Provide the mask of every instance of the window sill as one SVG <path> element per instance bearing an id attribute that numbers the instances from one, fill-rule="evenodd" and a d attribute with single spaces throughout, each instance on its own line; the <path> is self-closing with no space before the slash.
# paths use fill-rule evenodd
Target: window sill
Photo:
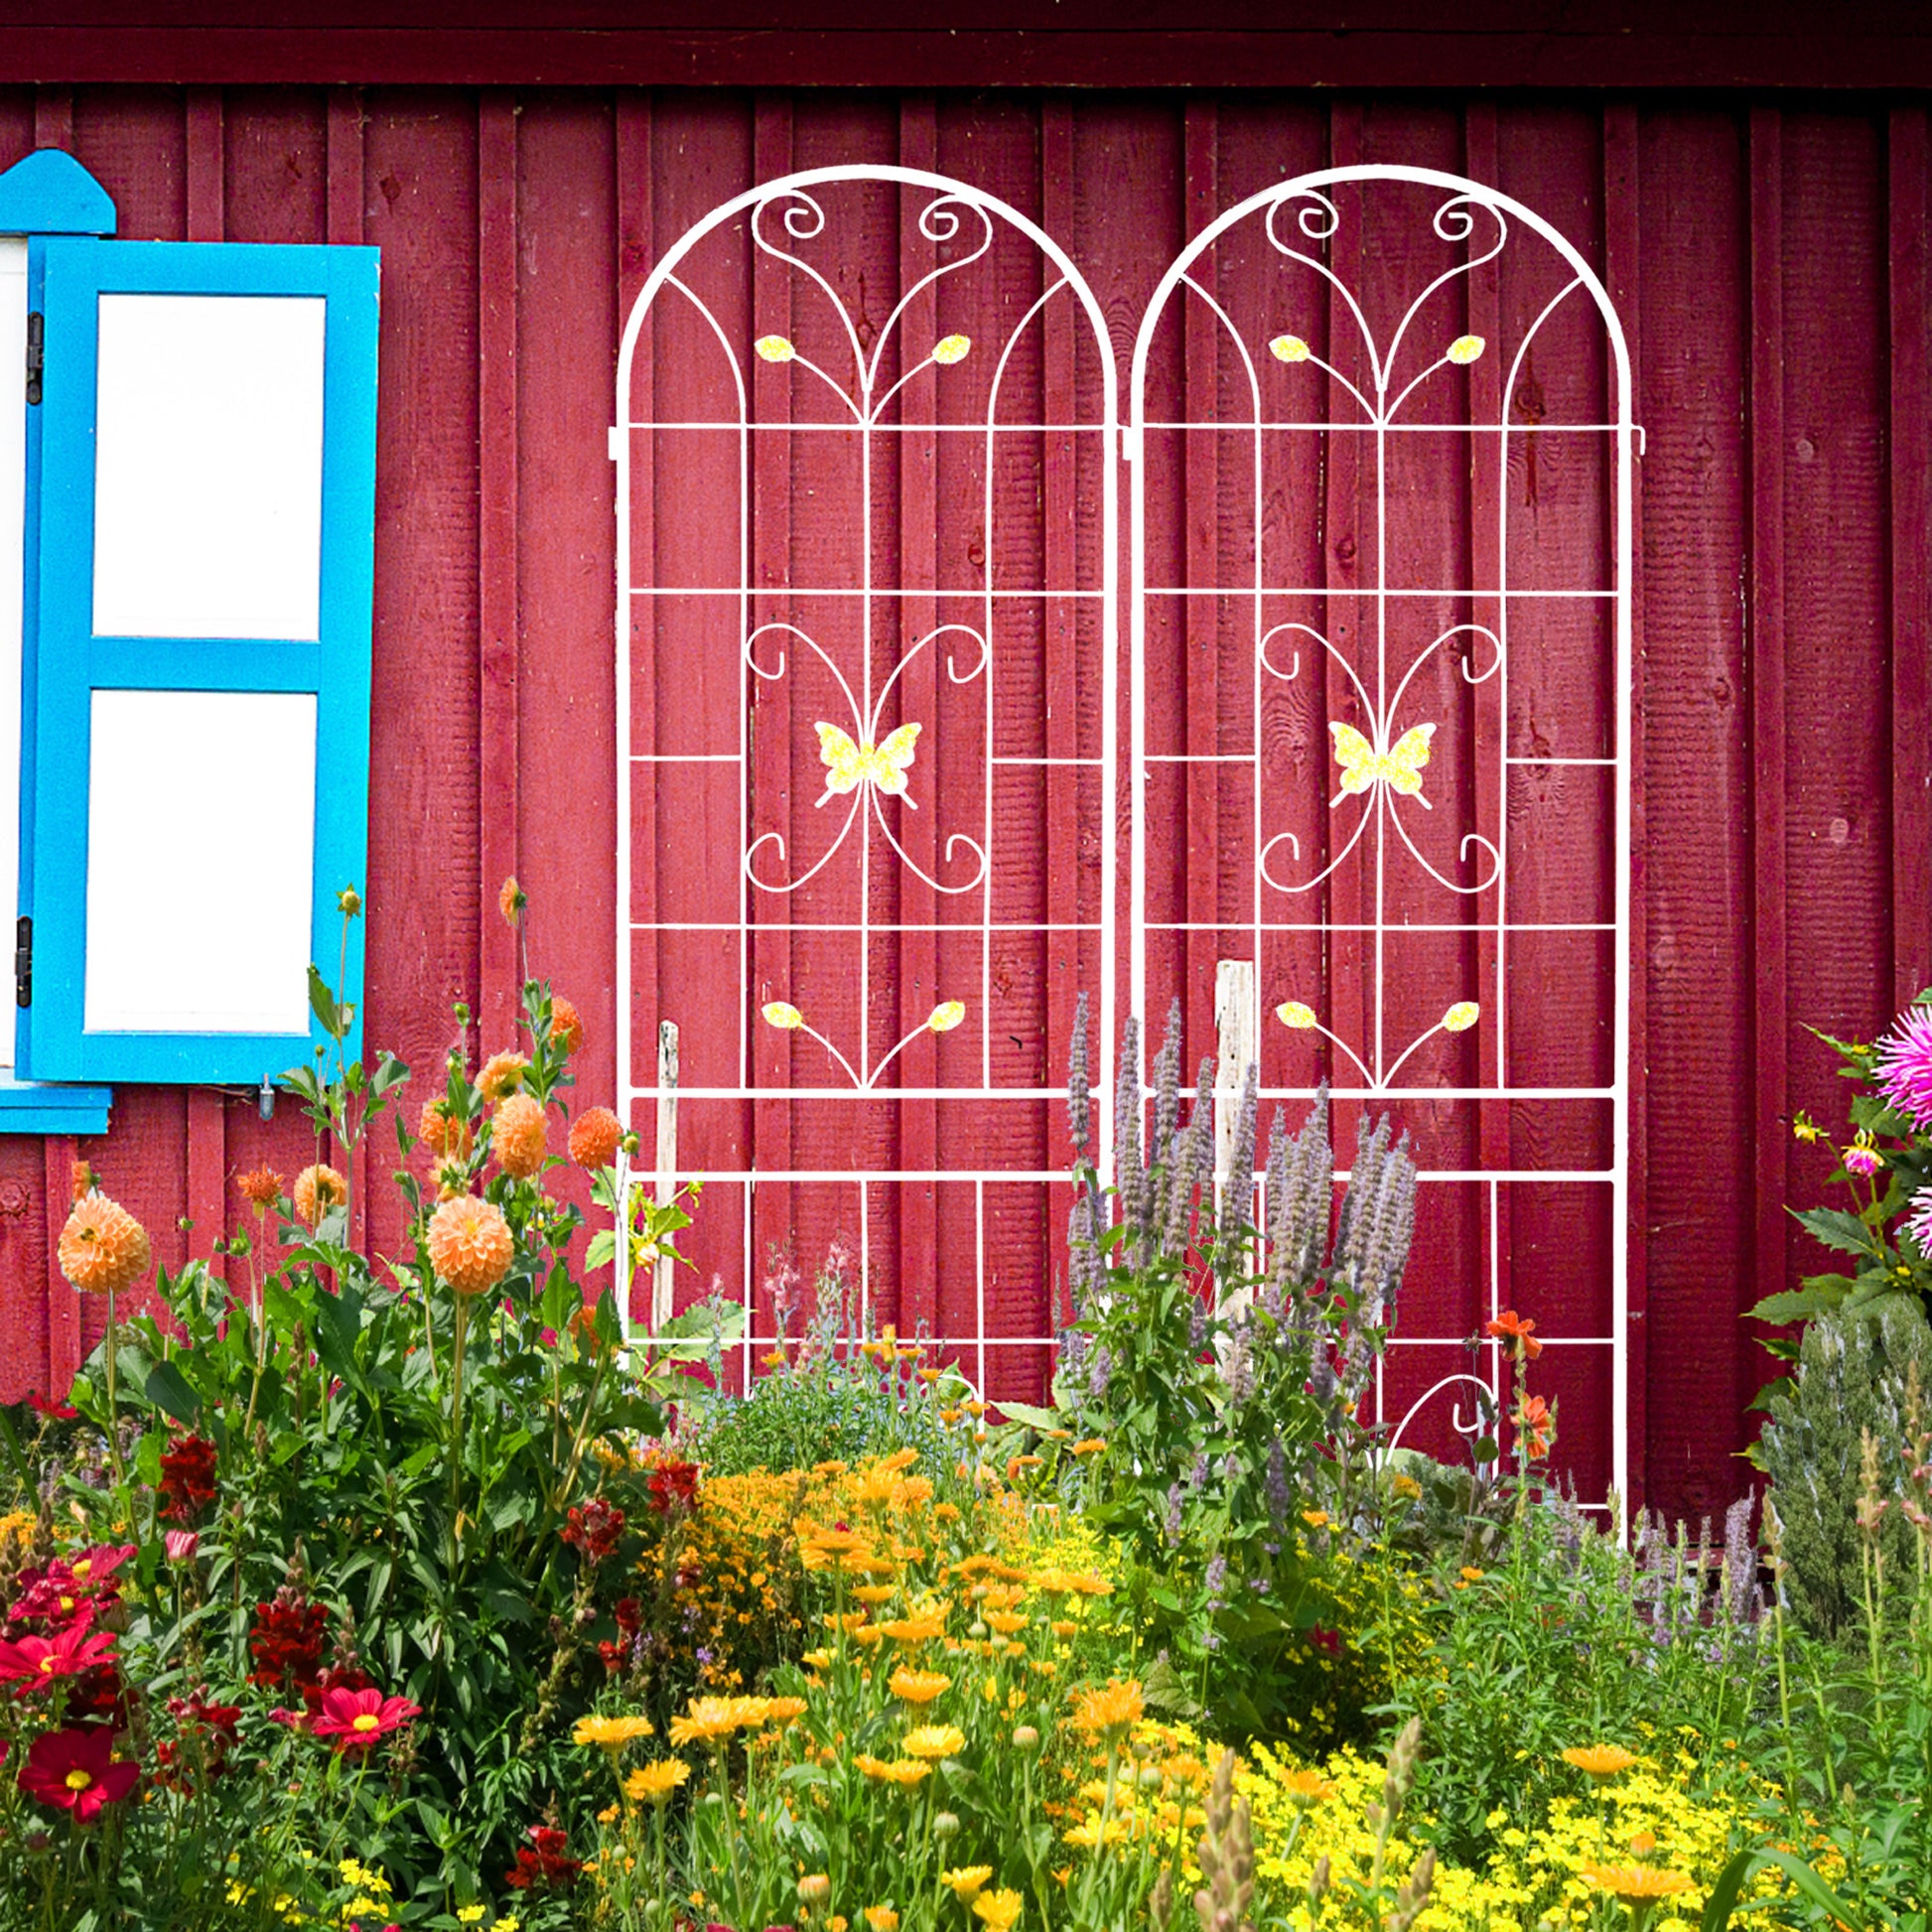
<path id="1" fill-rule="evenodd" d="M 0 1069 L 0 1135 L 24 1134 L 92 1136 L 106 1133 L 113 1089 L 102 1086 L 61 1086 L 17 1080 L 10 1069 Z"/>

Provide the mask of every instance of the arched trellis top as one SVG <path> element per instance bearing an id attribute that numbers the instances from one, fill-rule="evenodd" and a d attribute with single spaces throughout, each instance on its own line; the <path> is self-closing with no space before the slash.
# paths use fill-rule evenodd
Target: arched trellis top
<path id="1" fill-rule="evenodd" d="M 1117 376 L 1111 340 L 1102 307 L 1082 274 L 1061 245 L 1032 219 L 1002 200 L 952 177 L 886 164 L 848 164 L 794 173 L 759 184 L 723 204 L 688 228 L 651 269 L 627 316 L 621 340 L 617 389 L 619 423 L 626 413 L 637 342 L 652 305 L 666 285 L 675 281 L 679 266 L 707 236 L 742 213 L 823 187 L 844 183 L 863 183 L 931 189 L 939 198 L 935 209 L 953 201 L 1006 223 L 1031 240 L 1057 269 L 1084 312 L 1102 367 L 1102 418 L 1111 446 L 1118 423 Z M 902 295 L 880 339 L 886 340 L 914 290 Z M 1110 524 L 1107 553 L 1110 564 L 1115 548 Z M 787 233 L 802 238 L 787 218 Z"/>

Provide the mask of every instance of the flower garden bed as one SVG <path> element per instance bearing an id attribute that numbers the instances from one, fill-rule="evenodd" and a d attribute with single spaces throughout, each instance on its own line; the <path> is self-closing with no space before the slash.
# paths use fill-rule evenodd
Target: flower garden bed
<path id="1" fill-rule="evenodd" d="M 1383 1128 L 1363 1134 L 1337 1219 L 1325 1107 L 1268 1149 L 1265 1227 L 1213 1220 L 1211 1107 L 1181 1108 L 1173 1044 L 1159 1056 L 1147 1146 L 1131 1128 L 1113 1190 L 1097 1185 L 1076 1050 L 1070 1275 L 1078 1298 L 1049 1408 L 995 1411 L 918 1343 L 855 1323 L 849 1263 L 836 1253 L 751 1397 L 718 1397 L 704 1371 L 735 1311 L 703 1304 L 656 1354 L 627 1353 L 609 1288 L 589 1299 L 570 1259 L 583 1218 L 546 1189 L 555 1143 L 594 1177 L 592 1264 L 670 1251 L 696 1202 L 619 1208 L 620 1124 L 572 1101 L 576 1014 L 532 981 L 521 1041 L 473 1072 L 456 1052 L 408 1127 L 404 1067 L 334 1064 L 293 1080 L 317 1125 L 317 1160 L 298 1176 L 241 1175 L 257 1231 L 230 1244 L 228 1287 L 193 1263 L 124 1319 L 151 1267 L 145 1231 L 83 1172 L 60 1253 L 70 1282 L 107 1302 L 107 1339 L 67 1397 L 5 1418 L 12 1512 L 0 1518 L 0 1928 L 256 1927 L 1023 1932 L 1126 1926 L 1442 1928 L 1924 1926 L 1932 1848 L 1932 1438 L 1922 1408 L 1922 1251 L 1901 1220 L 1930 1164 L 1897 1062 L 1847 1049 L 1866 1084 L 1841 1174 L 1854 1208 L 1813 1223 L 1859 1270 L 1810 1285 L 1799 1373 L 1772 1400 L 1769 1505 L 1742 1498 L 1718 1537 L 1644 1520 L 1623 1544 L 1547 1476 L 1559 1417 L 1540 1391 L 1536 1323 L 1502 1315 L 1509 1395 L 1469 1467 L 1395 1452 L 1356 1418 L 1396 1314 L 1414 1212 L 1414 1170 Z M 377 1266 L 350 1244 L 348 1202 L 376 1164 L 372 1131 L 394 1132 L 412 1251 Z M 1252 1199 L 1258 1136 L 1251 1086 L 1224 1200 Z"/>

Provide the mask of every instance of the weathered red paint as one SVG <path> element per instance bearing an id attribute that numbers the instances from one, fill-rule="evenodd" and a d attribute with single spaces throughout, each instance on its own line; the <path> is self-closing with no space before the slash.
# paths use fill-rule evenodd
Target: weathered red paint
<path id="1" fill-rule="evenodd" d="M 483 1014 L 472 1050 L 505 1045 L 510 941 L 494 902 L 505 870 L 529 890 L 531 963 L 579 1003 L 590 1030 L 581 1094 L 606 1101 L 614 1088 L 610 393 L 617 329 L 652 259 L 694 218 L 763 174 L 864 156 L 968 175 L 1041 216 L 1085 269 L 1125 348 L 1159 272 L 1200 220 L 1272 179 L 1346 159 L 1410 161 L 1476 173 L 1552 215 L 1604 270 L 1633 345 L 1648 451 L 1641 473 L 1635 1251 L 1637 1458 L 1653 1501 L 1697 1511 L 1725 1499 L 1758 1362 L 1739 1311 L 1811 1260 L 1777 1210 L 1820 1189 L 1824 1157 L 1789 1148 L 1788 1111 L 1835 1117 L 1844 1092 L 1801 1022 L 1867 1035 L 1932 973 L 1927 778 L 1928 156 L 1923 105 L 1573 97 L 1082 93 L 991 96 L 527 88 L 245 86 L 137 40 L 116 69 L 111 36 L 96 36 L 69 85 L 0 88 L 0 164 L 41 142 L 69 145 L 115 196 L 126 235 L 376 242 L 385 261 L 367 1013 L 369 1035 L 431 1077 L 455 1035 L 454 998 Z M 78 1149 L 150 1227 L 169 1267 L 240 1225 L 231 1174 L 264 1159 L 292 1173 L 315 1148 L 287 1103 L 263 1126 L 250 1098 L 123 1089 L 106 1139 Z M 0 1145 L 0 1397 L 63 1380 L 99 1328 L 51 1271 L 71 1152 Z M 1154 854 L 1194 902 L 1218 853 L 1212 819 L 1178 800 Z M 1328 538 L 1309 565 L 1343 590 L 1358 482 L 1335 464 L 1310 482 Z M 944 1190 L 897 1232 L 904 1310 L 945 1319 L 917 1254 L 949 1233 Z M 737 1156 L 807 1162 L 827 1127 L 762 1106 L 731 1133 Z M 1066 450 L 1043 473 L 1049 545 L 1079 543 L 1093 481 Z M 1014 1234 L 996 1308 L 1037 1320 L 1046 1233 Z M 780 576 L 797 466 L 757 476 L 761 569 Z M 1414 1292 L 1458 1307 L 1460 1213 L 1430 1235 Z M 1063 785 L 1037 863 L 1056 897 L 1079 876 Z M 639 718 L 661 723 L 695 700 L 674 663 L 641 666 Z M 1044 1010 L 1057 1033 L 1094 958 L 1068 942 L 1048 971 Z M 673 542 L 707 506 L 654 503 L 647 467 L 635 479 L 638 527 Z M 942 481 L 907 464 L 898 515 L 916 533 Z M 1176 686 L 1178 730 L 1212 731 L 1213 685 Z M 1592 1393 L 1566 1393 L 1566 1448 L 1601 1424 Z M 636 835 L 668 853 L 702 827 L 654 822 L 647 802 Z M 1194 1024 L 1211 1029 L 1210 946 L 1191 965 Z M 1532 1128 L 1493 1109 L 1479 1129 L 1490 1157 Z M 1047 633 L 1048 679 L 1072 680 L 1071 622 Z M 1530 1213 L 1507 1231 L 1524 1266 L 1554 1230 Z M 866 78 L 896 44 L 875 35 L 835 77 Z M 423 79 L 456 77 L 460 50 L 411 54 Z M 785 978 L 790 940 L 760 936 L 759 973 Z M 1047 347 L 1047 393 L 1071 387 L 1073 347 Z M 1126 53 L 1094 58 L 1090 77 L 1147 78 Z M 761 1192 L 760 1238 L 781 1239 L 786 1204 Z M 370 1215 L 376 1249 L 397 1252 L 396 1211 Z M 1553 1035 L 1579 1018 L 1558 986 L 1546 1017 Z M 676 963 L 639 944 L 640 986 Z M 899 962 L 916 979 L 939 969 L 916 943 Z M 735 1222 L 743 1206 L 722 1188 L 705 1212 Z M 195 85 L 102 83 L 154 71 Z M 1162 379 L 1197 379 L 1184 354 Z M 1472 504 L 1503 484 L 1472 476 Z"/>

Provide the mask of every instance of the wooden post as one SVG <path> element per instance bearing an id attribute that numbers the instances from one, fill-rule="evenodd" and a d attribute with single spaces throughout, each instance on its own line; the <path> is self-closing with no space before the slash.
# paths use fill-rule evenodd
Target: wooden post
<path id="1" fill-rule="evenodd" d="M 1253 1200 L 1234 1203 L 1223 1198 L 1233 1159 L 1238 1118 L 1248 1067 L 1258 1059 L 1255 1030 L 1257 968 L 1253 960 L 1221 959 L 1215 963 L 1215 1015 L 1217 1049 L 1214 1097 L 1215 1117 L 1215 1188 L 1218 1213 L 1248 1218 Z M 1234 1315 L 1251 1300 L 1251 1290 L 1241 1289 L 1231 1294 L 1221 1306 L 1223 1314 Z"/>
<path id="2" fill-rule="evenodd" d="M 670 1205 L 676 1190 L 678 1085 L 679 1069 L 678 1028 L 675 1023 L 661 1020 L 658 1033 L 655 1179 L 655 1200 L 660 1207 Z M 673 1263 L 661 1256 L 654 1265 L 651 1299 L 650 1331 L 653 1338 L 663 1331 L 673 1312 Z"/>

